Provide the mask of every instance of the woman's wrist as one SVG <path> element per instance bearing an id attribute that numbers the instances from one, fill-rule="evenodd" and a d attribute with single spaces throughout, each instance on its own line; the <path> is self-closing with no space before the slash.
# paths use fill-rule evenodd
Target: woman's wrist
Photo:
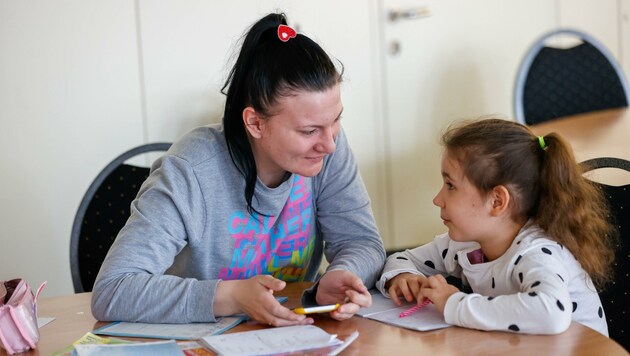
<path id="1" fill-rule="evenodd" d="M 217 285 L 215 293 L 213 308 L 215 317 L 224 316 L 237 314 L 241 312 L 237 304 L 235 291 L 236 292 L 238 288 L 239 280 L 235 280 L 225 281 L 221 280 Z"/>

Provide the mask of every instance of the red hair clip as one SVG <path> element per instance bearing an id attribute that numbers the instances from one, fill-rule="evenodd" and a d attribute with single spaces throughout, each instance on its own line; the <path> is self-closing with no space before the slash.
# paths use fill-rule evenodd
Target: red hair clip
<path id="1" fill-rule="evenodd" d="M 298 35 L 297 34 L 295 30 L 289 26 L 285 25 L 279 25 L 277 30 L 278 38 L 283 42 L 287 42 L 290 38 L 294 38 Z"/>

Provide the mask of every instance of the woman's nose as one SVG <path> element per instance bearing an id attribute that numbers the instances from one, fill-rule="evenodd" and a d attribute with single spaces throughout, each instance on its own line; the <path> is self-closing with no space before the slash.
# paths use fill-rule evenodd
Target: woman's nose
<path id="1" fill-rule="evenodd" d="M 332 132 L 334 131 L 330 130 L 323 133 L 322 138 L 318 145 L 317 149 L 322 152 L 328 154 L 330 154 L 334 152 L 336 148 L 336 144 L 335 141 L 337 134 L 337 132 Z"/>

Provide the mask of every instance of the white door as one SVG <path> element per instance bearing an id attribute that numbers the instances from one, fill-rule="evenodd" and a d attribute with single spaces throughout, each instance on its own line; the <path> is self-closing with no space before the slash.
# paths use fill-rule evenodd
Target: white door
<path id="1" fill-rule="evenodd" d="M 386 178 L 389 225 L 381 227 L 386 247 L 393 248 L 418 245 L 431 240 L 435 235 L 446 231 L 439 216 L 439 209 L 431 203 L 441 185 L 440 162 L 441 155 L 440 135 L 447 125 L 457 119 L 474 117 L 484 114 L 500 114 L 508 118 L 512 117 L 512 94 L 514 79 L 522 56 L 535 38 L 555 26 L 555 2 L 546 0 L 380 0 L 381 12 L 385 17 L 381 30 L 384 85 L 384 139 L 387 159 Z M 415 13 L 421 15 L 413 20 L 404 16 Z M 398 11 L 393 21 L 388 15 L 392 11 Z"/>

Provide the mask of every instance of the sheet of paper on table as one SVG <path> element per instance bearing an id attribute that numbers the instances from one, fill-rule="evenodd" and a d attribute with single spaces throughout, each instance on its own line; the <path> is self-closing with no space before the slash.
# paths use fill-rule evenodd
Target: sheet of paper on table
<path id="1" fill-rule="evenodd" d="M 358 337 L 357 330 L 344 341 L 338 339 L 336 335 L 326 333 L 323 329 L 312 325 L 302 325 L 300 326 L 292 326 L 272 328 L 205 337 L 198 341 L 203 345 L 221 355 L 261 355 L 284 354 L 302 351 L 319 349 L 318 351 L 325 349 L 327 355 L 336 355 Z"/>
<path id="2" fill-rule="evenodd" d="M 37 322 L 38 328 L 41 328 L 51 322 L 55 320 L 55 318 L 53 317 L 37 317 Z"/>
<path id="3" fill-rule="evenodd" d="M 372 305 L 368 308 L 361 308 L 356 314 L 360 316 L 392 325 L 409 329 L 420 331 L 425 331 L 444 328 L 452 325 L 446 323 L 443 316 L 432 303 L 423 307 L 418 311 L 408 316 L 401 318 L 399 315 L 416 304 L 404 302 L 402 306 L 398 307 L 394 304 L 392 300 L 382 295 L 379 290 L 370 290 L 372 297 Z"/>
<path id="4" fill-rule="evenodd" d="M 118 356 L 141 355 L 184 355 L 179 345 L 173 340 L 167 341 L 150 342 L 142 343 L 120 344 L 78 344 L 74 347 L 78 356 Z"/>

